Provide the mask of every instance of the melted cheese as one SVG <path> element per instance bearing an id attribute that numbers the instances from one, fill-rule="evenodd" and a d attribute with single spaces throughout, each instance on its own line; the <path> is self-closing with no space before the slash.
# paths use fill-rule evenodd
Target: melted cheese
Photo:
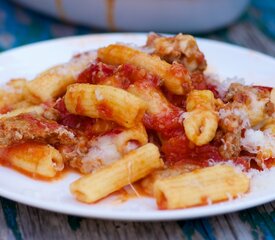
<path id="1" fill-rule="evenodd" d="M 93 142 L 87 154 L 83 159 L 83 163 L 85 164 L 85 162 L 100 161 L 102 165 L 106 165 L 111 163 L 121 158 L 122 157 L 117 148 L 114 137 L 113 137 L 109 135 L 105 135 L 98 138 Z"/>
<path id="2" fill-rule="evenodd" d="M 98 89 L 96 89 L 95 92 L 95 96 L 98 101 L 102 101 L 104 99 L 103 95 L 102 95 L 100 90 Z"/>

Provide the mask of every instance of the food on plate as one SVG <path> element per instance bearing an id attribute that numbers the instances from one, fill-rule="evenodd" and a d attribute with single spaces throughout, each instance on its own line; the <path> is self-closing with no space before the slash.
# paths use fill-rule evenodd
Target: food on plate
<path id="1" fill-rule="evenodd" d="M 162 209 L 172 209 L 183 208 L 196 205 L 202 205 L 237 197 L 241 193 L 247 192 L 249 188 L 249 179 L 243 173 L 239 173 L 232 167 L 224 165 L 216 165 L 216 166 L 199 169 L 188 173 L 166 178 L 156 181 L 154 188 L 154 192 L 158 205 Z"/>
<path id="2" fill-rule="evenodd" d="M 54 179 L 67 169 L 73 169 L 79 172 L 82 176 L 68 187 L 77 200 L 87 203 L 94 203 L 123 188 L 127 190 L 127 184 L 138 197 L 143 194 L 155 198 L 159 209 L 178 209 L 215 203 L 240 197 L 250 191 L 250 177 L 248 173 L 252 168 L 262 171 L 275 166 L 275 91 L 273 87 L 248 85 L 235 81 L 226 84 L 205 73 L 207 62 L 194 37 L 182 34 L 169 37 L 150 33 L 144 46 L 138 46 L 116 43 L 91 51 L 75 55 L 69 62 L 52 67 L 39 74 L 33 80 L 13 79 L 0 89 L 0 164 L 11 167 L 37 179 L 49 180 Z"/>

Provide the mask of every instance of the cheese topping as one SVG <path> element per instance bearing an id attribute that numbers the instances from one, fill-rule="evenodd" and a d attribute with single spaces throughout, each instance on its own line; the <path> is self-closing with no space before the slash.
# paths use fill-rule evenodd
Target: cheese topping
<path id="1" fill-rule="evenodd" d="M 83 159 L 83 163 L 88 162 L 97 161 L 101 161 L 102 165 L 106 165 L 111 163 L 121 158 L 122 157 L 118 150 L 113 137 L 109 135 L 105 135 L 96 139 L 92 144 L 87 154 Z"/>
<path id="2" fill-rule="evenodd" d="M 272 155 L 272 157 L 275 157 L 275 137 L 269 134 L 268 132 L 264 131 L 249 129 L 247 130 L 246 130 L 244 138 L 241 139 L 241 144 L 244 150 L 245 150 L 251 153 L 256 153 L 268 150 L 271 151 Z"/>

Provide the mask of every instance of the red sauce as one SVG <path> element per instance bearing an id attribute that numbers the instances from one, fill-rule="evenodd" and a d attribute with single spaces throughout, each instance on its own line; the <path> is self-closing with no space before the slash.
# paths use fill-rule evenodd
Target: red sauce
<path id="1" fill-rule="evenodd" d="M 144 86 L 144 87 L 149 86 L 158 86 L 162 83 L 159 78 L 146 72 L 145 70 L 138 68 L 130 64 L 124 64 L 117 67 L 99 62 L 91 65 L 80 74 L 77 80 L 78 83 L 102 84 L 106 85 L 110 85 L 118 88 L 127 89 L 132 84 L 138 82 Z"/>
<path id="2" fill-rule="evenodd" d="M 97 109 L 100 114 L 100 115 L 104 120 L 104 118 L 109 119 L 112 117 L 113 113 L 112 109 L 110 108 L 108 104 L 103 101 L 102 101 L 97 105 Z"/>
<path id="3" fill-rule="evenodd" d="M 256 88 L 260 90 L 265 91 L 271 92 L 273 88 L 271 87 L 263 86 L 253 85 L 253 88 Z"/>
<path id="4" fill-rule="evenodd" d="M 214 162 L 218 162 L 223 160 L 218 150 L 218 147 L 208 144 L 201 146 L 196 146 L 189 141 L 185 135 L 186 134 L 181 134 L 181 135 L 173 137 L 163 143 L 161 149 L 164 154 L 166 160 L 168 164 L 173 164 L 177 162 L 188 163 L 203 166 L 209 166 L 209 160 Z"/>
<path id="5" fill-rule="evenodd" d="M 245 170 L 249 170 L 252 166 L 251 165 L 251 160 L 250 162 L 247 158 L 243 157 L 239 156 L 241 157 L 238 157 L 234 159 L 233 158 L 233 162 L 237 165 L 240 165 L 244 167 Z"/>
<path id="6" fill-rule="evenodd" d="M 176 108 L 173 107 L 170 112 L 153 115 L 151 114 L 145 114 L 143 118 L 143 122 L 146 128 L 148 129 L 157 131 L 161 136 L 162 138 L 167 139 L 174 136 L 183 134 L 184 132 L 182 124 L 180 121 L 180 116 L 182 112 L 180 109 Z"/>
<path id="7" fill-rule="evenodd" d="M 115 14 L 115 0 L 105 0 L 106 4 L 106 16 L 107 24 L 108 28 L 112 31 L 115 31 L 116 30 L 115 19 L 114 12 Z"/>
<path id="8" fill-rule="evenodd" d="M 267 168 L 271 168 L 271 167 L 275 166 L 275 158 L 270 158 L 266 160 L 265 159 L 264 163 Z"/>
<path id="9" fill-rule="evenodd" d="M 60 118 L 58 122 L 61 124 L 71 128 L 76 128 L 84 131 L 88 131 L 89 128 L 95 123 L 95 119 L 90 118 L 88 117 L 71 114 L 67 111 L 64 101 L 64 99 L 60 98 L 62 99 L 58 99 L 55 105 L 55 109 L 57 109 L 58 110 L 60 114 Z"/>
<path id="10" fill-rule="evenodd" d="M 12 108 L 8 106 L 3 106 L 5 107 L 0 108 L 0 114 L 4 114 L 14 109 L 12 109 Z"/>
<path id="11" fill-rule="evenodd" d="M 105 79 L 113 75 L 116 67 L 109 65 L 99 62 L 100 63 L 92 64 L 81 73 L 80 74 L 76 82 L 78 83 L 82 83 L 99 84 L 103 82 L 104 82 Z"/>
<path id="12" fill-rule="evenodd" d="M 198 72 L 194 72 L 191 74 L 192 84 L 194 88 L 195 89 L 199 90 L 203 90 L 208 89 L 208 84 L 207 86 L 206 80 L 203 74 L 204 73 Z"/>
<path id="13" fill-rule="evenodd" d="M 63 21 L 67 21 L 66 13 L 63 5 L 63 1 L 61 0 L 55 0 L 55 4 L 57 12 L 59 16 Z"/>

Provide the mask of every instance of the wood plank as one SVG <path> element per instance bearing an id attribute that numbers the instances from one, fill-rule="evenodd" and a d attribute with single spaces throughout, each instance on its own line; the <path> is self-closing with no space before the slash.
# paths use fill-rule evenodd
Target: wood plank
<path id="1" fill-rule="evenodd" d="M 179 240 L 184 238 L 180 228 L 176 222 L 164 222 L 166 223 L 150 222 L 145 223 L 139 222 L 128 222 L 110 221 L 87 219 L 63 215 L 33 208 L 20 204 L 18 204 L 18 220 L 20 224 L 21 233 L 24 239 L 80 239 L 78 240 L 87 239 L 132 239 L 161 239 L 159 240 L 174 239 Z"/>
<path id="2" fill-rule="evenodd" d="M 203 37 L 209 38 L 215 40 L 221 41 L 225 41 L 231 43 L 255 50 L 266 54 L 271 56 L 275 56 L 275 41 L 266 35 L 256 26 L 252 22 L 242 21 L 244 22 L 239 22 L 229 27 L 226 31 L 224 30 L 212 33 L 208 35 L 203 35 Z"/>
<path id="3" fill-rule="evenodd" d="M 264 53 L 273 56 L 275 56 L 275 44 L 274 40 L 273 40 L 267 36 L 258 28 L 252 23 L 250 22 L 246 22 L 242 23 L 236 24 L 230 27 L 228 33 L 228 37 L 229 41 L 234 42 L 235 44 L 247 47 Z"/>
<path id="4" fill-rule="evenodd" d="M 211 218 L 208 220 L 211 222 L 211 226 L 213 227 L 214 234 L 217 239 L 224 239 L 229 240 L 240 239 L 244 239 L 248 240 L 253 239 L 253 237 L 251 233 L 251 227 L 247 224 L 241 221 L 238 214 L 234 213 L 232 214 L 223 215 Z"/>

